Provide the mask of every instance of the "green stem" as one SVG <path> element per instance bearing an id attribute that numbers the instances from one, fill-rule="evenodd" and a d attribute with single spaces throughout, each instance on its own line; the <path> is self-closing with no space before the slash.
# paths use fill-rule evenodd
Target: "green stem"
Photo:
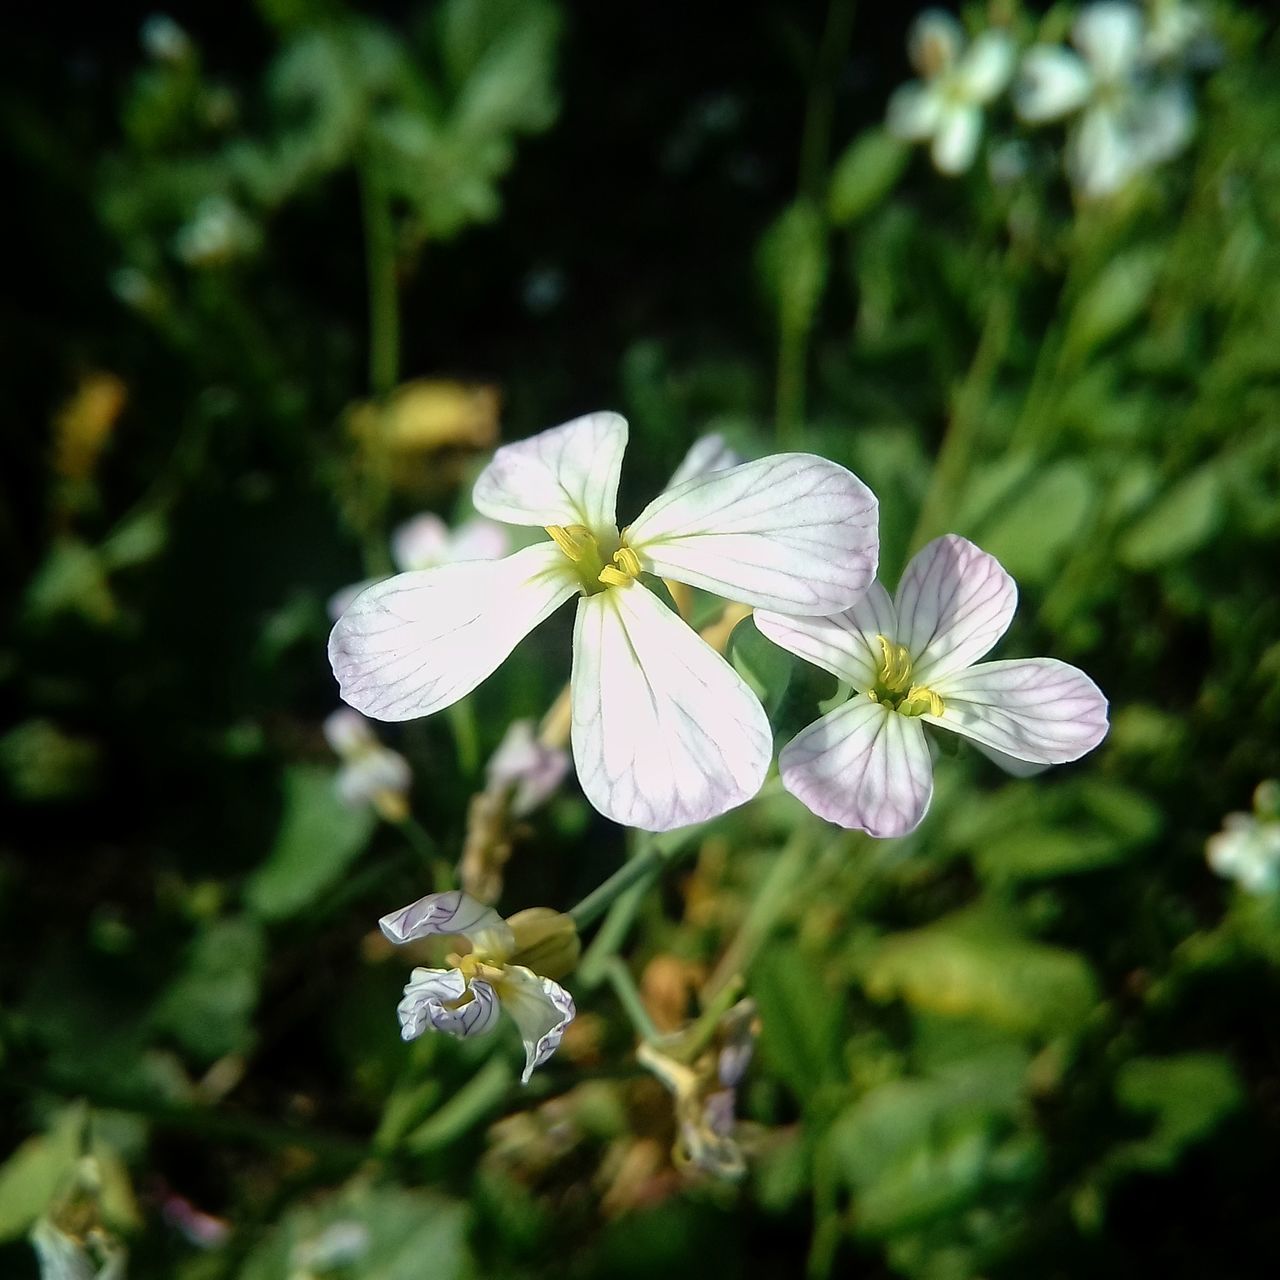
<path id="1" fill-rule="evenodd" d="M 397 293 L 395 232 L 390 203 L 379 163 L 375 157 L 367 156 L 359 169 L 366 245 L 369 311 L 369 384 L 374 397 L 382 398 L 395 389 L 399 375 L 399 309 Z"/>
<path id="2" fill-rule="evenodd" d="M 444 856 L 435 840 L 417 820 L 411 816 L 396 824 L 431 875 L 434 892 L 443 892 L 454 888 L 454 868 Z"/>
<path id="3" fill-rule="evenodd" d="M 585 989 L 591 990 L 606 978 L 608 961 L 622 945 L 656 873 L 654 869 L 650 878 L 636 881 L 613 902 L 603 923 L 578 966 L 578 980 Z"/>
<path id="4" fill-rule="evenodd" d="M 445 1147 L 464 1135 L 488 1113 L 497 1107 L 506 1095 L 512 1080 L 512 1070 L 505 1058 L 494 1054 L 483 1067 L 427 1120 L 404 1139 L 404 1148 L 412 1154 L 418 1155 Z"/>
<path id="5" fill-rule="evenodd" d="M 567 913 L 580 932 L 605 913 L 622 894 L 641 882 L 647 882 L 658 874 L 667 860 L 667 856 L 656 845 L 649 843 Z"/>
<path id="6" fill-rule="evenodd" d="M 954 396 L 949 422 L 912 537 L 909 550 L 913 552 L 932 538 L 945 531 L 953 520 L 974 453 L 984 409 L 988 402 L 994 377 L 1004 357 L 1012 333 L 1013 297 L 1011 288 L 999 284 L 988 306 L 981 335 L 969 370 Z"/>
<path id="7" fill-rule="evenodd" d="M 477 774 L 480 763 L 480 742 L 474 708 L 470 698 L 465 697 L 449 706 L 447 714 L 454 739 L 457 760 L 460 771 L 469 779 Z"/>
<path id="8" fill-rule="evenodd" d="M 653 1023 L 627 966 L 619 956 L 614 955 L 605 963 L 605 973 L 632 1025 L 640 1039 L 651 1043 L 659 1039 L 659 1032 Z"/>

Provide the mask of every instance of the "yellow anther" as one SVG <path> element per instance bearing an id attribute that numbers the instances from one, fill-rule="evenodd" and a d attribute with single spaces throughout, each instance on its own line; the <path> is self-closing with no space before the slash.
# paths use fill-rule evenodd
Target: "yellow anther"
<path id="1" fill-rule="evenodd" d="M 606 586 L 615 587 L 627 585 L 641 573 L 642 567 L 639 557 L 633 549 L 622 545 L 613 557 L 613 563 L 604 567 L 600 572 L 598 580 Z"/>
<path id="2" fill-rule="evenodd" d="M 610 565 L 601 570 L 598 580 L 606 586 L 613 587 L 625 586 L 634 580 L 631 576 Z"/>
<path id="3" fill-rule="evenodd" d="M 898 709 L 905 715 L 921 715 L 927 712 L 936 717 L 942 716 L 944 711 L 944 702 L 940 695 L 927 687 L 911 685 Z"/>
<path id="4" fill-rule="evenodd" d="M 545 526 L 546 531 L 565 555 L 571 560 L 576 563 L 582 560 L 587 546 L 595 542 L 589 529 L 577 524 L 568 526 Z"/>
<path id="5" fill-rule="evenodd" d="M 893 643 L 883 635 L 877 635 L 876 639 L 881 649 L 882 659 L 879 675 L 879 683 L 885 691 L 900 693 L 910 685 L 912 665 L 910 654 L 906 646 Z"/>

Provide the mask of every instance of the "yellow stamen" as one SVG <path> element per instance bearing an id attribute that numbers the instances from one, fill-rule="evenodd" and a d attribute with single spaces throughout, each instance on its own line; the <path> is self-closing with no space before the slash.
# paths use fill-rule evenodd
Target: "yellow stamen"
<path id="1" fill-rule="evenodd" d="M 912 685 L 898 709 L 905 715 L 921 715 L 927 711 L 935 717 L 943 716 L 944 709 L 944 701 L 938 693 L 924 686 Z"/>
<path id="2" fill-rule="evenodd" d="M 565 555 L 572 561 L 576 563 L 582 560 L 587 545 L 594 542 L 591 532 L 585 526 L 579 525 L 559 526 L 545 526 L 546 531 Z"/>
<path id="3" fill-rule="evenodd" d="M 632 549 L 624 545 L 615 552 L 612 564 L 604 567 L 599 574 L 599 581 L 609 587 L 626 586 L 642 573 L 642 566 L 638 554 Z"/>
<path id="4" fill-rule="evenodd" d="M 912 682 L 912 662 L 910 653 L 906 646 L 894 642 L 884 635 L 876 635 L 882 656 L 875 685 L 865 693 L 869 699 L 907 716 L 918 716 L 927 713 L 940 717 L 944 710 L 943 699 L 934 691 L 923 685 Z"/>

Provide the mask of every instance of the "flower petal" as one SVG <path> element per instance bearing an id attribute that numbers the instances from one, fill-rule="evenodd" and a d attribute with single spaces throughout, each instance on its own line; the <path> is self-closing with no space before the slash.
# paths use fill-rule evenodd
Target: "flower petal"
<path id="1" fill-rule="evenodd" d="M 1123 0 L 1097 0 L 1081 9 L 1072 29 L 1072 41 L 1084 55 L 1098 79 L 1108 83 L 1120 81 L 1134 69 L 1142 48 L 1144 17 L 1137 5 Z"/>
<path id="2" fill-rule="evenodd" d="M 403 756 L 387 747 L 377 747 L 364 752 L 339 769 L 336 781 L 337 792 L 343 803 L 354 807 L 372 802 L 385 793 L 404 795 L 408 792 L 412 779 L 410 766 Z"/>
<path id="3" fill-rule="evenodd" d="M 968 540 L 953 534 L 937 538 L 919 551 L 908 564 L 895 598 L 899 628 L 895 639 L 906 646 L 912 658 L 914 682 L 925 685 L 970 665 L 986 654 L 1008 628 L 1017 606 L 1017 586 L 996 560 Z"/>
<path id="4" fill-rule="evenodd" d="M 942 116 L 931 149 L 931 158 L 939 172 L 948 175 L 955 175 L 965 172 L 972 166 L 981 139 L 982 115 L 979 107 L 969 104 L 956 104 L 948 107 Z"/>
<path id="5" fill-rule="evenodd" d="M 921 12 L 914 21 L 908 36 L 908 52 L 913 65 L 923 76 L 932 77 L 954 65 L 965 42 L 964 30 L 956 18 L 948 11 L 938 8 L 930 8 Z"/>
<path id="6" fill-rule="evenodd" d="M 511 540 L 507 528 L 486 518 L 473 518 L 462 523 L 453 533 L 448 550 L 448 558 L 453 563 L 480 560 L 496 560 L 508 554 Z"/>
<path id="7" fill-rule="evenodd" d="M 694 479 L 659 495 L 629 528 L 625 537 L 646 570 L 757 607 L 795 614 L 828 614 L 848 607 L 873 579 L 878 555 L 877 500 L 865 484 L 845 468 L 814 455 L 797 453 L 775 455 Z"/>
<path id="8" fill-rule="evenodd" d="M 988 103 L 1005 89 L 1013 73 L 1016 49 L 1013 40 L 1005 30 L 990 29 L 978 35 L 962 55 L 956 71 L 956 79 L 966 97 L 973 103 Z"/>
<path id="9" fill-rule="evenodd" d="M 859 695 L 803 730 L 780 754 L 779 767 L 784 786 L 818 816 L 843 827 L 862 830 L 875 837 L 898 837 L 915 829 L 928 809 L 932 793 L 932 766 L 928 746 L 919 718 L 905 716 Z"/>
<path id="10" fill-rule="evenodd" d="M 883 654 L 876 638 L 879 634 L 891 638 L 897 633 L 897 619 L 893 604 L 884 588 L 877 579 L 852 607 L 842 613 L 824 617 L 799 617 L 758 610 L 752 614 L 756 627 L 775 644 L 848 682 L 860 691 L 874 686 Z"/>
<path id="11" fill-rule="evenodd" d="M 945 702 L 943 716 L 926 715 L 921 718 L 1027 763 L 1058 764 L 1076 760 L 1101 743 L 1108 729 L 1106 697 L 1083 671 L 1055 659 L 1037 658 L 981 663 L 930 684 Z"/>
<path id="12" fill-rule="evenodd" d="M 628 436 L 627 422 L 619 414 L 598 411 L 499 449 L 477 479 L 473 492 L 473 504 L 480 513 L 511 524 L 539 526 L 581 524 L 597 533 L 613 529 L 621 463 Z"/>
<path id="13" fill-rule="evenodd" d="M 572 688 L 572 746 L 583 793 L 599 811 L 618 823 L 652 831 L 668 830 L 712 818 L 751 799 L 762 786 L 772 752 L 772 733 L 760 702 L 730 665 L 641 584 L 634 583 L 581 599 L 575 628 Z"/>
<path id="14" fill-rule="evenodd" d="M 512 965 L 505 968 L 498 989 L 502 1006 L 517 1024 L 526 1052 L 526 1062 L 522 1075 L 522 1083 L 527 1084 L 534 1069 L 546 1062 L 559 1046 L 566 1028 L 576 1015 L 575 1003 L 569 993 L 549 978 L 539 976 L 523 966 Z"/>
<path id="15" fill-rule="evenodd" d="M 447 562 L 450 537 L 447 525 L 439 515 L 427 512 L 416 516 L 397 527 L 390 537 L 393 564 L 403 572 L 431 568 Z"/>
<path id="16" fill-rule="evenodd" d="M 1066 166 L 1073 186 L 1080 195 L 1093 198 L 1105 198 L 1120 190 L 1136 173 L 1143 160 L 1137 148 L 1137 137 L 1127 122 L 1111 107 L 1099 104 L 1091 107 L 1083 113 L 1068 139 L 1066 151 Z"/>
<path id="17" fill-rule="evenodd" d="M 910 81 L 895 90 L 889 100 L 886 115 L 886 128 L 891 135 L 906 141 L 920 141 L 933 136 L 941 121 L 944 105 L 942 94 L 933 85 L 918 81 Z"/>
<path id="18" fill-rule="evenodd" d="M 725 442 L 723 436 L 718 433 L 712 433 L 701 437 L 691 446 L 665 488 L 671 489 L 689 480 L 739 465 L 743 462 L 742 456 Z"/>
<path id="19" fill-rule="evenodd" d="M 495 991 L 485 982 L 476 979 L 469 986 L 463 974 L 458 969 L 444 970 L 421 968 L 414 969 L 397 1009 L 403 1039 L 407 1041 L 421 1036 L 428 1026 L 459 1038 L 486 1033 L 496 1024 L 499 1014 L 499 1004 Z M 466 1002 L 452 1008 L 460 999 Z"/>
<path id="20" fill-rule="evenodd" d="M 516 942 L 508 925 L 496 911 L 472 898 L 459 889 L 427 895 L 379 920 L 379 928 L 392 943 L 401 944 L 430 936 L 465 936 L 479 949 L 482 943 L 487 954 L 493 957 L 513 953 Z"/>
<path id="21" fill-rule="evenodd" d="M 328 715 L 323 724 L 322 730 L 328 744 L 335 754 L 341 757 L 349 757 L 378 744 L 378 740 L 369 721 L 357 712 L 347 707 L 342 707 Z"/>
<path id="22" fill-rule="evenodd" d="M 569 753 L 562 748 L 546 744 L 537 736 L 533 720 L 516 720 L 510 725 L 502 741 L 486 766 L 486 775 L 490 784 L 514 787 L 514 793 L 511 799 L 511 814 L 517 817 L 529 816 L 558 790 L 570 766 Z"/>
<path id="23" fill-rule="evenodd" d="M 1041 123 L 1060 118 L 1080 108 L 1088 99 L 1093 87 L 1093 79 L 1088 67 L 1079 56 L 1067 49 L 1056 46 L 1038 45 L 1030 49 L 1023 57 L 1013 92 L 1015 110 L 1021 119 L 1029 123 Z"/>
<path id="24" fill-rule="evenodd" d="M 329 657 L 344 700 L 362 713 L 384 721 L 406 720 L 439 711 L 470 692 L 498 667 L 522 638 L 580 587 L 570 562 L 551 541 L 528 547 L 502 560 L 451 565 L 398 575 L 366 590 L 335 625 L 329 639 Z"/>

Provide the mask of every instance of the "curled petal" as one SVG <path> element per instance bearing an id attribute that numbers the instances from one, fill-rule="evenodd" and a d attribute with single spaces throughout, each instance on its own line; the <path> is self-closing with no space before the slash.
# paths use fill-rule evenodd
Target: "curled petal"
<path id="1" fill-rule="evenodd" d="M 982 663 L 930 684 L 943 699 L 943 716 L 926 715 L 922 718 L 1026 763 L 1050 765 L 1074 761 L 1098 745 L 1108 730 L 1107 699 L 1083 671 L 1053 658 L 1036 658 Z"/>
<path id="2" fill-rule="evenodd" d="M 697 439 L 690 448 L 665 487 L 671 489 L 689 480 L 740 465 L 744 460 L 738 452 L 728 445 L 720 433 L 711 433 Z"/>
<path id="3" fill-rule="evenodd" d="M 484 515 L 516 525 L 563 525 L 580 524 L 597 533 L 613 530 L 621 464 L 628 437 L 627 423 L 619 414 L 598 411 L 499 449 L 477 480 L 473 492 L 474 507 Z"/>
<path id="4" fill-rule="evenodd" d="M 411 904 L 379 919 L 379 928 L 392 943 L 401 944 L 430 936 L 466 936 L 478 950 L 482 947 L 490 957 L 500 957 L 515 950 L 515 941 L 507 924 L 492 908 L 480 903 L 460 890 L 429 894 Z"/>
<path id="5" fill-rule="evenodd" d="M 756 627 L 775 644 L 848 682 L 856 689 L 863 690 L 874 686 L 883 654 L 876 636 L 895 637 L 897 630 L 897 619 L 892 601 L 879 581 L 875 581 L 849 610 L 826 617 L 797 617 L 756 610 L 753 615 Z"/>
<path id="6" fill-rule="evenodd" d="M 1080 108 L 1088 100 L 1093 88 L 1093 78 L 1086 64 L 1073 51 L 1054 46 L 1039 45 L 1032 48 L 1024 55 L 1013 92 L 1015 110 L 1021 119 L 1029 123 L 1041 123 L 1061 118 Z"/>
<path id="7" fill-rule="evenodd" d="M 956 74 L 958 85 L 969 101 L 980 104 L 990 102 L 1006 88 L 1013 73 L 1015 57 L 1015 45 L 1008 33 L 1002 30 L 990 29 L 977 36 L 962 56 Z"/>
<path id="8" fill-rule="evenodd" d="M 911 559 L 899 586 L 895 601 L 898 619 L 897 640 L 908 648 L 913 661 L 913 678 L 918 684 L 932 685 L 935 680 L 968 666 L 983 656 L 1007 630 L 1017 606 L 1017 585 L 995 559 L 964 538 L 951 534 L 933 540 Z"/>
<path id="9" fill-rule="evenodd" d="M 873 579 L 878 555 L 877 502 L 870 489 L 848 470 L 817 456 L 797 453 L 776 455 L 693 479 L 656 497 L 628 529 L 627 540 L 647 570 L 755 607 L 797 614 L 827 614 L 848 607 Z"/>
<path id="10" fill-rule="evenodd" d="M 502 663 L 522 637 L 580 588 L 571 565 L 552 542 L 528 547 L 503 560 L 452 565 L 398 575 L 366 590 L 336 624 L 329 639 L 329 657 L 344 700 L 366 715 L 385 721 L 402 721 L 436 712 L 469 693 Z"/>
<path id="11" fill-rule="evenodd" d="M 569 993 L 549 978 L 539 976 L 523 966 L 506 966 L 498 986 L 502 1006 L 517 1024 L 526 1052 L 526 1060 L 521 1082 L 527 1084 L 533 1071 L 549 1059 L 561 1043 L 565 1029 L 575 1016 L 575 1004 Z"/>
<path id="12" fill-rule="evenodd" d="M 1144 23 L 1143 15 L 1138 6 L 1125 0 L 1098 0 L 1082 9 L 1072 29 L 1072 41 L 1085 56 L 1098 79 L 1108 83 L 1115 83 L 1131 73 L 1135 67 L 1142 47 Z"/>
<path id="13" fill-rule="evenodd" d="M 419 967 L 414 969 L 397 1009 L 403 1040 L 417 1039 L 428 1027 L 461 1038 L 486 1033 L 492 1029 L 499 1016 L 499 1002 L 493 988 L 482 980 L 473 980 L 470 984 L 459 970 L 439 970 Z"/>
<path id="14" fill-rule="evenodd" d="M 936 168 L 943 174 L 955 175 L 965 172 L 972 166 L 981 139 L 982 117 L 980 109 L 976 105 L 962 103 L 948 107 L 941 119 L 931 147 L 931 157 Z"/>
<path id="15" fill-rule="evenodd" d="M 875 837 L 898 837 L 915 829 L 928 809 L 932 793 L 932 764 L 920 719 L 904 716 L 866 698 L 858 696 L 803 730 L 780 754 L 779 767 L 784 786 L 818 816 L 843 827 L 862 830 Z"/>
<path id="16" fill-rule="evenodd" d="M 618 823 L 653 831 L 669 830 L 709 819 L 752 799 L 763 783 L 772 752 L 772 733 L 760 702 L 730 665 L 640 583 L 634 583 L 580 600 L 575 628 L 572 688 L 572 747 L 583 791 L 598 810 Z"/>
<path id="17" fill-rule="evenodd" d="M 920 141 L 932 137 L 939 127 L 945 106 L 943 96 L 934 85 L 912 80 L 896 89 L 890 98 L 886 116 L 886 128 L 891 135 L 906 141 Z"/>

